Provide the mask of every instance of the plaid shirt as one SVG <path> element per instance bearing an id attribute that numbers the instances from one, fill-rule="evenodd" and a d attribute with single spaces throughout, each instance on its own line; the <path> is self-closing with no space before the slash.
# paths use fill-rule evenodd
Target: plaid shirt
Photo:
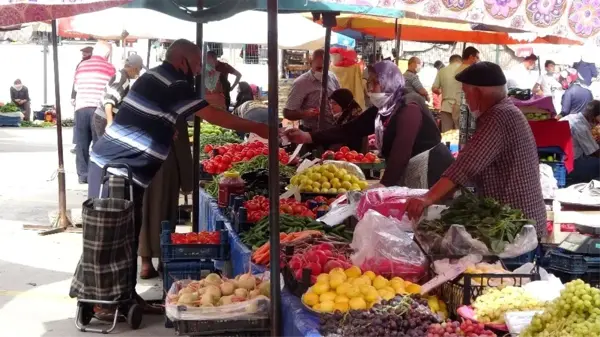
<path id="1" fill-rule="evenodd" d="M 459 154 L 458 158 L 446 171 L 443 175 L 458 185 L 466 185 L 468 181 L 475 183 L 477 193 L 486 197 L 490 197 L 502 203 L 507 204 L 514 208 L 522 210 L 526 217 L 536 221 L 536 227 L 539 238 L 546 234 L 546 212 L 541 189 L 537 148 L 532 132 L 523 114 L 509 99 L 505 98 L 477 119 L 477 128 L 469 142 Z"/>

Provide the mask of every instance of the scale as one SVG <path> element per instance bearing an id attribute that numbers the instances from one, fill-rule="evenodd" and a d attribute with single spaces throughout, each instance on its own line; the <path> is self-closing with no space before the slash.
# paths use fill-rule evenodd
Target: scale
<path id="1" fill-rule="evenodd" d="M 578 232 L 569 234 L 567 238 L 560 243 L 559 248 L 576 254 L 600 256 L 600 226 L 576 224 L 575 227 Z"/>

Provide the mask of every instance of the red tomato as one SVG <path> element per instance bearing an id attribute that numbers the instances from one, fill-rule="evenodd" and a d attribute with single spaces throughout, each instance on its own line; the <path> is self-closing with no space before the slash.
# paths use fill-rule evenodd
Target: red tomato
<path id="1" fill-rule="evenodd" d="M 280 212 L 282 212 L 286 214 L 292 214 L 293 212 L 292 206 L 291 206 L 288 204 L 284 204 L 280 206 Z"/>
<path id="2" fill-rule="evenodd" d="M 355 157 L 358 155 L 358 152 L 354 150 L 353 150 L 348 153 L 352 155 Z"/>
<path id="3" fill-rule="evenodd" d="M 212 145 L 209 144 L 205 146 L 204 149 L 204 153 L 209 153 L 214 150 L 213 149 Z"/>
<path id="4" fill-rule="evenodd" d="M 218 166 L 218 172 L 221 173 L 227 171 L 227 170 L 229 167 L 229 165 L 224 163 L 219 163 Z"/>
<path id="5" fill-rule="evenodd" d="M 374 154 L 370 152 L 365 155 L 365 159 L 367 159 L 367 161 L 372 163 L 373 162 L 374 162 L 376 158 L 375 154 Z"/>
<path id="6" fill-rule="evenodd" d="M 215 172 L 215 168 L 213 163 L 209 161 L 207 161 L 203 164 L 204 170 L 204 171 L 210 174 L 214 174 Z"/>
<path id="7" fill-rule="evenodd" d="M 265 148 L 265 149 L 262 150 L 262 154 L 264 155 L 268 155 L 269 154 L 269 150 Z"/>
<path id="8" fill-rule="evenodd" d="M 232 160 L 232 162 L 236 163 L 242 161 L 243 157 L 241 155 L 237 154 L 235 154 Z"/>
<path id="9" fill-rule="evenodd" d="M 335 158 L 335 153 L 333 151 L 329 150 L 328 150 L 324 152 L 322 156 L 322 159 L 325 159 L 330 160 Z"/>
<path id="10" fill-rule="evenodd" d="M 334 157 L 335 160 L 345 160 L 345 155 L 343 153 L 339 152 L 337 152 Z"/>
<path id="11" fill-rule="evenodd" d="M 230 164 L 232 161 L 232 157 L 229 155 L 227 154 L 223 156 L 222 161 L 225 164 Z"/>
<path id="12" fill-rule="evenodd" d="M 243 159 L 243 161 L 250 161 L 251 159 L 251 157 L 245 156 Z"/>
<path id="13" fill-rule="evenodd" d="M 301 213 L 307 208 L 301 205 L 298 204 L 293 206 L 293 213 L 297 215 L 303 214 Z"/>
<path id="14" fill-rule="evenodd" d="M 222 147 L 219 147 L 218 150 L 219 154 L 222 155 L 226 153 L 227 152 L 226 148 Z"/>
<path id="15" fill-rule="evenodd" d="M 222 161 L 223 156 L 222 155 L 218 155 L 214 157 L 213 160 L 216 163 L 221 163 Z"/>
<path id="16" fill-rule="evenodd" d="M 248 202 L 246 208 L 250 211 L 255 211 L 259 209 L 260 209 L 260 205 L 254 201 L 253 200 Z"/>
<path id="17" fill-rule="evenodd" d="M 354 156 L 350 153 L 346 153 L 344 157 L 346 161 L 350 162 L 354 161 Z"/>
<path id="18" fill-rule="evenodd" d="M 360 161 L 363 163 L 370 163 L 370 161 L 365 157 Z"/>
<path id="19" fill-rule="evenodd" d="M 364 155 L 361 153 L 359 153 L 354 157 L 355 161 L 359 162 L 363 160 L 364 159 Z"/>
<path id="20" fill-rule="evenodd" d="M 339 151 L 340 152 L 344 153 L 345 154 L 349 152 L 350 152 L 350 151 L 349 147 L 345 146 L 342 146 Z"/>

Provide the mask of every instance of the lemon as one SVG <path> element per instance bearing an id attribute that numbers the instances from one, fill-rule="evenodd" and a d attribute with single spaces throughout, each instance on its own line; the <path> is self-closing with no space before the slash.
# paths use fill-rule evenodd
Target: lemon
<path id="1" fill-rule="evenodd" d="M 361 277 L 357 278 L 352 281 L 352 285 L 358 287 L 360 287 L 362 285 L 369 285 L 366 280 Z"/>
<path id="2" fill-rule="evenodd" d="M 364 295 L 364 299 L 369 302 L 377 301 L 380 297 L 380 295 L 377 290 L 371 289 Z"/>
<path id="3" fill-rule="evenodd" d="M 321 174 L 329 180 L 327 181 L 332 181 L 330 180 L 334 179 L 334 174 L 330 172 L 325 172 Z"/>
<path id="4" fill-rule="evenodd" d="M 372 285 L 372 283 L 371 279 L 367 276 L 364 275 L 359 277 L 364 280 L 368 285 Z"/>
<path id="5" fill-rule="evenodd" d="M 320 283 L 316 283 L 312 288 L 312 290 L 315 294 L 320 295 L 327 292 L 330 288 L 328 283 L 322 282 L 318 282 Z"/>
<path id="6" fill-rule="evenodd" d="M 320 311 L 323 312 L 330 313 L 328 312 L 333 312 L 335 304 L 333 301 L 326 301 L 320 303 Z"/>
<path id="7" fill-rule="evenodd" d="M 365 181 L 359 181 L 358 184 L 361 189 L 362 190 L 366 189 L 368 187 L 368 183 Z"/>
<path id="8" fill-rule="evenodd" d="M 346 178 L 346 177 L 342 178 L 344 179 L 341 184 L 342 188 L 349 190 L 351 187 L 352 189 L 352 185 L 349 181 L 345 180 Z M 345 176 L 349 177 L 348 175 Z"/>
<path id="9" fill-rule="evenodd" d="M 427 298 L 429 308 L 435 313 L 440 311 L 439 303 L 437 298 L 435 296 L 431 296 Z"/>
<path id="10" fill-rule="evenodd" d="M 387 286 L 381 289 L 384 290 L 385 290 L 392 293 L 395 293 L 395 289 L 390 285 Z"/>
<path id="11" fill-rule="evenodd" d="M 345 280 L 344 277 L 339 274 L 335 274 L 330 277 L 330 279 L 329 284 L 331 289 L 335 289 L 339 286 L 344 283 Z"/>
<path id="12" fill-rule="evenodd" d="M 358 287 L 354 286 L 351 286 L 346 293 L 346 296 L 350 298 L 358 297 L 361 296 L 361 293 Z"/>
<path id="13" fill-rule="evenodd" d="M 324 189 L 329 189 L 331 188 L 331 184 L 327 181 L 323 181 L 325 182 L 321 182 L 321 187 Z"/>
<path id="14" fill-rule="evenodd" d="M 318 312 L 321 312 L 321 307 L 320 303 L 315 304 L 313 307 L 312 305 L 312 309 Z"/>
<path id="15" fill-rule="evenodd" d="M 321 274 L 317 276 L 316 281 L 318 283 L 328 283 L 330 279 L 330 275 L 328 274 Z"/>
<path id="16" fill-rule="evenodd" d="M 352 175 L 350 180 L 352 184 L 353 183 L 354 184 L 359 182 L 360 181 L 358 177 L 354 175 Z"/>
<path id="17" fill-rule="evenodd" d="M 350 189 L 348 190 L 355 191 L 360 191 L 361 189 L 358 184 L 352 184 Z"/>
<path id="18" fill-rule="evenodd" d="M 345 276 L 344 270 L 343 268 L 337 267 L 338 268 L 333 268 L 329 273 L 330 276 L 336 273 L 344 273 Z"/>
<path id="19" fill-rule="evenodd" d="M 350 299 L 346 296 L 342 295 L 337 295 L 334 300 L 334 303 L 348 303 Z"/>
<path id="20" fill-rule="evenodd" d="M 362 273 L 359 267 L 357 266 L 352 266 L 352 267 L 345 270 L 345 274 L 346 274 L 348 278 L 356 277 L 360 277 Z"/>
<path id="21" fill-rule="evenodd" d="M 319 296 L 319 301 L 322 303 L 328 301 L 333 301 L 337 295 L 336 294 L 336 293 L 332 291 L 329 291 L 324 293 Z"/>
<path id="22" fill-rule="evenodd" d="M 346 303 L 342 302 L 340 303 L 335 303 L 334 306 L 333 310 L 336 311 L 343 312 L 341 313 L 346 313 L 349 309 L 349 303 Z"/>
<path id="23" fill-rule="evenodd" d="M 328 165 L 330 166 L 326 169 L 330 172 L 334 173 L 338 171 L 338 168 L 334 165 Z"/>
<path id="24" fill-rule="evenodd" d="M 376 278 L 376 274 L 372 271 L 367 271 L 362 275 L 365 276 L 370 277 L 371 281 L 375 279 Z"/>
<path id="25" fill-rule="evenodd" d="M 402 278 L 398 277 L 393 277 L 390 281 L 390 283 L 398 283 L 403 285 L 404 287 L 405 282 Z"/>
<path id="26" fill-rule="evenodd" d="M 338 193 L 346 193 L 347 191 L 347 189 L 343 188 L 339 188 L 337 189 Z"/>
<path id="27" fill-rule="evenodd" d="M 361 292 L 361 294 L 365 295 L 370 292 L 369 291 L 373 290 L 377 290 L 372 286 L 368 285 L 361 285 L 359 288 Z"/>
<path id="28" fill-rule="evenodd" d="M 383 288 L 379 290 L 378 291 L 379 295 L 384 299 L 386 300 L 390 300 L 395 297 L 395 291 L 390 291 L 387 289 Z"/>
<path id="29" fill-rule="evenodd" d="M 337 188 L 330 188 L 329 191 L 330 194 L 337 194 L 338 192 Z"/>
<path id="30" fill-rule="evenodd" d="M 336 288 L 336 293 L 339 295 L 343 295 L 347 293 L 348 291 L 352 286 L 350 283 L 345 282 L 341 284 Z"/>
<path id="31" fill-rule="evenodd" d="M 320 189 L 321 185 L 319 182 L 313 181 L 312 186 L 315 189 Z"/>
<path id="32" fill-rule="evenodd" d="M 411 283 L 410 285 L 406 286 L 406 291 L 410 294 L 420 294 L 421 289 L 420 285 Z"/>
<path id="33" fill-rule="evenodd" d="M 407 293 L 405 289 L 403 284 L 397 283 L 391 283 L 392 287 L 394 290 L 396 294 L 405 294 Z"/>
<path id="34" fill-rule="evenodd" d="M 308 292 L 303 295 L 302 299 L 305 304 L 312 307 L 314 305 L 319 303 L 319 295 L 316 294 L 311 292 Z"/>
<path id="35" fill-rule="evenodd" d="M 351 298 L 349 302 L 350 309 L 355 310 L 362 310 L 367 309 L 367 304 L 363 298 L 359 297 L 353 297 L 355 298 Z"/>
<path id="36" fill-rule="evenodd" d="M 378 275 L 373 281 L 373 286 L 377 289 L 381 289 L 387 286 L 388 286 L 389 282 L 388 280 L 383 277 L 384 276 Z"/>

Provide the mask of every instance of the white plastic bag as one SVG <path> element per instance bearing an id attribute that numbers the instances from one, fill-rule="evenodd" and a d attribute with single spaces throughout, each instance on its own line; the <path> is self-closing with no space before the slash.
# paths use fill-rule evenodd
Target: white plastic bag
<path id="1" fill-rule="evenodd" d="M 354 232 L 353 240 L 350 246 L 355 250 L 355 254 L 351 257 L 353 264 L 359 266 L 363 272 L 370 270 L 379 275 L 389 278 L 397 276 L 412 282 L 418 282 L 426 275 L 428 264 L 426 256 L 408 233 L 402 230 L 402 226 L 398 220 L 392 217 L 386 217 L 370 209 L 358 223 Z"/>
<path id="2" fill-rule="evenodd" d="M 555 177 L 552 169 L 549 165 L 541 163 L 539 164 L 540 174 L 540 181 L 542 189 L 542 194 L 544 199 L 554 199 L 556 188 L 557 190 L 557 181 Z"/>

